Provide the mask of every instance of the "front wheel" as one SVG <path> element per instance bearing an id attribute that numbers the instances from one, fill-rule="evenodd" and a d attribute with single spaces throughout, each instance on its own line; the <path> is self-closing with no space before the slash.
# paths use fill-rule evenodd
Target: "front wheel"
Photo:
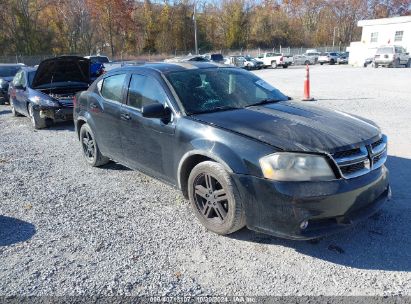
<path id="1" fill-rule="evenodd" d="M 35 129 L 39 129 L 46 128 L 47 126 L 46 119 L 40 117 L 40 114 L 38 110 L 35 110 L 32 103 L 29 103 L 28 108 L 29 117 L 30 117 L 32 124 Z"/>
<path id="2" fill-rule="evenodd" d="M 288 65 L 285 64 L 284 66 L 283 64 L 283 68 L 288 68 Z"/>
<path id="3" fill-rule="evenodd" d="M 245 225 L 245 219 L 244 210 L 236 187 L 230 176 L 221 164 L 210 161 L 205 161 L 194 167 L 190 174 L 188 181 L 188 192 L 190 201 L 196 216 L 203 225 L 209 230 L 222 235 L 230 234 L 244 227 Z"/>
<path id="4" fill-rule="evenodd" d="M 9 101 L 12 113 L 12 115 L 16 117 L 21 116 L 21 114 L 17 111 L 16 110 L 12 99 L 11 97 Z"/>
<path id="5" fill-rule="evenodd" d="M 79 136 L 82 147 L 83 155 L 87 163 L 91 166 L 96 167 L 101 166 L 109 162 L 109 159 L 101 154 L 100 150 L 96 141 L 94 134 L 88 124 L 83 124 L 80 130 Z"/>
<path id="6" fill-rule="evenodd" d="M 277 62 L 276 61 L 272 61 L 271 63 L 271 67 L 274 69 L 278 68 L 277 67 Z"/>

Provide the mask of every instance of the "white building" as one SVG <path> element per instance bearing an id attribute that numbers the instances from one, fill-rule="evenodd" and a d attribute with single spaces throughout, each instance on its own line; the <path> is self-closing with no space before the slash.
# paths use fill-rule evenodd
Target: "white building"
<path id="1" fill-rule="evenodd" d="M 366 58 L 374 57 L 377 48 L 383 45 L 398 45 L 404 47 L 409 52 L 411 52 L 411 16 L 404 16 L 402 17 L 397 17 L 367 20 L 362 20 L 358 22 L 358 26 L 362 28 L 362 34 L 361 41 L 357 42 L 351 42 L 350 47 L 346 49 L 350 52 L 349 63 L 356 66 L 362 66 Z"/>

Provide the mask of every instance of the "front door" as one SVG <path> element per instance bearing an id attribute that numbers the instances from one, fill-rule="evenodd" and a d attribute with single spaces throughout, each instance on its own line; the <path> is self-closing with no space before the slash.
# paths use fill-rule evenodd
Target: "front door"
<path id="1" fill-rule="evenodd" d="M 173 166 L 174 153 L 173 149 L 174 143 L 174 135 L 175 125 L 173 121 L 169 122 L 165 122 L 160 119 L 143 117 L 141 111 L 143 106 L 155 103 L 163 104 L 165 107 L 169 107 L 168 97 L 163 87 L 158 80 L 152 76 L 137 74 L 132 74 L 130 79 L 126 103 L 122 106 L 121 115 L 121 138 L 124 157 L 129 166 L 145 171 L 150 174 L 170 182 L 175 182 L 175 174 Z"/>

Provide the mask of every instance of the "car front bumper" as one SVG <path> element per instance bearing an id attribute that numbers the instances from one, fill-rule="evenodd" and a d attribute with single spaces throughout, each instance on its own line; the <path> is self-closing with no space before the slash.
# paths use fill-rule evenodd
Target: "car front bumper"
<path id="1" fill-rule="evenodd" d="M 325 182 L 278 182 L 252 176 L 232 174 L 232 176 L 239 191 L 244 205 L 247 225 L 249 229 L 289 239 L 304 240 L 316 238 L 337 232 L 352 227 L 358 222 L 367 218 L 376 212 L 386 200 L 390 199 L 391 193 L 388 178 L 388 171 L 384 165 L 382 167 L 360 177 L 349 179 L 342 179 Z M 300 228 L 304 221 L 308 221 L 308 226 L 304 229 Z"/>
<path id="2" fill-rule="evenodd" d="M 56 108 L 52 107 L 36 106 L 35 109 L 39 111 L 40 115 L 40 117 L 45 118 L 49 118 L 55 120 L 62 120 L 64 121 L 73 120 L 73 108 L 71 107 L 64 107 Z"/>

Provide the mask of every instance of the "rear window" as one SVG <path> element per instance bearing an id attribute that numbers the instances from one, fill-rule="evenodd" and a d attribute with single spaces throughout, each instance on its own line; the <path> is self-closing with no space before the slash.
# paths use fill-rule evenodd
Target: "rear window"
<path id="1" fill-rule="evenodd" d="M 120 74 L 116 75 L 110 76 L 104 79 L 102 86 L 100 91 L 102 96 L 107 99 L 119 102 L 121 102 L 122 94 L 124 83 L 126 76 L 126 74 Z"/>
<path id="2" fill-rule="evenodd" d="M 392 54 L 394 53 L 394 49 L 391 47 L 383 47 L 385 48 L 380 48 L 377 50 L 377 54 Z"/>
<path id="3" fill-rule="evenodd" d="M 214 61 L 223 61 L 224 59 L 222 55 L 223 54 L 212 54 L 211 56 L 211 60 Z"/>
<path id="4" fill-rule="evenodd" d="M 97 57 L 90 57 L 90 61 L 93 63 L 108 63 L 109 61 L 110 60 L 106 57 L 103 57 L 99 56 Z"/>
<path id="5" fill-rule="evenodd" d="M 0 67 L 0 77 L 14 77 L 19 70 L 21 69 L 21 66 L 6 66 L 4 67 Z"/>

